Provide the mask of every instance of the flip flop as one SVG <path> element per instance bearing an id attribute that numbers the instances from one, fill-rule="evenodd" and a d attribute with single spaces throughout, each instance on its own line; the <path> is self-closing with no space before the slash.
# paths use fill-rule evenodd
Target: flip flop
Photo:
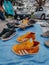
<path id="1" fill-rule="evenodd" d="M 27 33 L 19 37 L 18 37 L 16 41 L 18 42 L 22 42 L 27 38 L 33 38 L 31 39 L 35 40 L 35 33 L 31 32 L 27 32 Z"/>
<path id="2" fill-rule="evenodd" d="M 39 42 L 37 41 L 32 41 L 34 40 L 30 41 L 30 39 L 28 39 L 28 40 L 22 43 L 14 45 L 12 48 L 12 50 L 15 54 L 20 55 L 25 55 L 32 54 L 36 54 L 39 50 Z"/>

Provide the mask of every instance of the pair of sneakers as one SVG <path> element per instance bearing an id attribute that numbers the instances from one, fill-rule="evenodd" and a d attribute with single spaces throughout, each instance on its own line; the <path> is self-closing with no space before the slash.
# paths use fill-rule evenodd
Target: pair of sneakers
<path id="1" fill-rule="evenodd" d="M 4 40 L 8 40 L 12 38 L 12 37 L 16 35 L 16 30 L 14 28 L 8 29 L 10 28 L 4 28 L 0 34 L 0 39 Z"/>
<path id="2" fill-rule="evenodd" d="M 12 47 L 12 51 L 16 54 L 19 55 L 23 56 L 22 55 L 35 54 L 39 51 L 39 42 L 37 41 L 35 41 L 35 33 L 31 32 L 29 32 L 17 38 L 17 42 L 18 42 L 20 43 L 15 45 Z"/>

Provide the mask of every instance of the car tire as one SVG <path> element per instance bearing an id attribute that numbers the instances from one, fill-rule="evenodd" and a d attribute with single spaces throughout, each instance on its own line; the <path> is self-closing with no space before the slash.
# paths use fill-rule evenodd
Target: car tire
<path id="1" fill-rule="evenodd" d="M 45 19 L 45 14 L 42 14 L 41 17 L 42 20 Z"/>

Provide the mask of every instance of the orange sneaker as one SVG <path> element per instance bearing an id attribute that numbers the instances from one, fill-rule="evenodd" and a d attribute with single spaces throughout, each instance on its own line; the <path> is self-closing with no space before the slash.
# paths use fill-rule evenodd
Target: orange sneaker
<path id="1" fill-rule="evenodd" d="M 39 42 L 35 41 L 31 40 L 33 39 L 28 39 L 28 40 L 22 43 L 14 45 L 12 48 L 12 50 L 15 54 L 20 55 L 34 54 L 37 53 L 39 49 Z"/>
<path id="2" fill-rule="evenodd" d="M 26 38 L 33 38 L 31 39 L 35 40 L 35 33 L 31 32 L 27 32 L 27 33 L 17 38 L 18 43 L 19 42 L 21 42 L 25 41 Z"/>

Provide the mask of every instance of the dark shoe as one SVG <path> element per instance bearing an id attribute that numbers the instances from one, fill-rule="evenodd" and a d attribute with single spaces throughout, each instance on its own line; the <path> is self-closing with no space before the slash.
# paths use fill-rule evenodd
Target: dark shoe
<path id="1" fill-rule="evenodd" d="M 8 28 L 18 28 L 19 23 L 7 23 L 6 26 L 7 24 Z"/>
<path id="2" fill-rule="evenodd" d="M 45 37 L 49 37 L 49 31 L 47 31 L 45 32 L 40 36 Z"/>
<path id="3" fill-rule="evenodd" d="M 37 23 L 36 22 L 35 20 L 31 19 L 30 19 L 28 23 L 33 24 Z"/>
<path id="4" fill-rule="evenodd" d="M 8 28 L 14 28 L 14 23 L 8 23 L 6 24 Z"/>
<path id="5" fill-rule="evenodd" d="M 2 32 L 0 34 L 0 38 L 6 33 L 10 30 L 6 28 L 4 28 Z"/>
<path id="6" fill-rule="evenodd" d="M 28 26 L 35 26 L 33 25 L 37 22 L 35 21 L 31 19 L 30 19 L 28 23 Z"/>
<path id="7" fill-rule="evenodd" d="M 12 37 L 16 35 L 16 33 L 15 29 L 13 29 L 9 31 L 3 36 L 2 35 L 2 40 L 8 40 L 12 38 Z"/>
<path id="8" fill-rule="evenodd" d="M 18 27 L 20 24 L 16 22 L 15 24 L 14 22 L 14 27 L 17 28 L 18 28 Z"/>

